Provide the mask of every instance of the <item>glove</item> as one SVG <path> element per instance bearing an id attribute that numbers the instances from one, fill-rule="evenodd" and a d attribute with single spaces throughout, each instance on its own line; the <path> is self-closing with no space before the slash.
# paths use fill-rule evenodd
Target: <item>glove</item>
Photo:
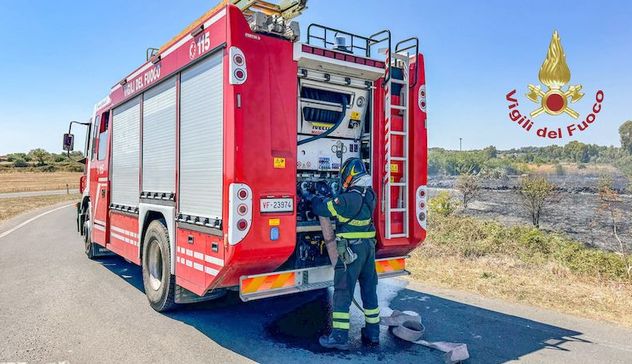
<path id="1" fill-rule="evenodd" d="M 307 202 L 311 202 L 313 198 L 317 197 L 309 191 L 304 191 L 301 195 L 302 199 Z"/>

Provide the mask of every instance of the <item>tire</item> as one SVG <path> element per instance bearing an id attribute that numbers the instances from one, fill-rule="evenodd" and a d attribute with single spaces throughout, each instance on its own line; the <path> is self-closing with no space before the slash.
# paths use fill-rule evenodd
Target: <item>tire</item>
<path id="1" fill-rule="evenodd" d="M 175 301 L 175 276 L 171 275 L 171 268 L 170 245 L 168 231 L 163 221 L 156 220 L 150 223 L 145 235 L 143 242 L 142 263 L 142 274 L 145 293 L 152 308 L 159 312 L 164 312 L 172 309 L 176 306 Z"/>
<path id="2" fill-rule="evenodd" d="M 91 232 L 89 226 L 90 221 L 88 220 L 84 225 L 84 243 L 85 253 L 88 258 L 88 259 L 93 260 L 97 257 L 97 251 L 98 247 L 91 240 Z"/>
<path id="3" fill-rule="evenodd" d="M 83 235 L 83 231 L 84 232 L 81 220 L 82 220 L 83 213 L 79 203 L 77 205 L 77 215 L 76 220 L 77 226 L 76 224 L 77 230 L 77 232 Z"/>

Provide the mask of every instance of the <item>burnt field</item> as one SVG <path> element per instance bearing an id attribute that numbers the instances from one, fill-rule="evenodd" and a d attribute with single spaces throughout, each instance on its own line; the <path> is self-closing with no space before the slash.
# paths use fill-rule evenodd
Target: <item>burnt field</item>
<path id="1" fill-rule="evenodd" d="M 597 192 L 599 176 L 573 175 L 566 176 L 548 176 L 549 180 L 558 186 L 559 192 L 555 202 L 547 206 L 541 218 L 541 229 L 548 231 L 558 232 L 583 243 L 588 246 L 611 250 L 618 250 L 618 244 L 614 237 L 608 214 L 600 209 L 600 201 Z M 531 224 L 530 216 L 527 210 L 523 207 L 517 190 L 520 183 L 520 177 L 515 176 L 502 179 L 489 179 L 481 181 L 481 189 L 478 196 L 469 204 L 467 210 L 460 208 L 458 213 L 482 218 L 495 220 L 507 225 L 524 224 Z M 620 234 L 631 250 L 632 224 L 632 195 L 623 193 L 628 183 L 626 178 L 620 175 L 614 175 L 615 188 L 621 192 L 622 203 L 621 208 L 625 210 L 625 215 L 617 226 Z M 460 198 L 460 194 L 454 189 L 455 177 L 431 177 L 429 183 L 431 188 L 429 197 L 434 197 L 440 190 L 448 190 L 455 198 Z"/>

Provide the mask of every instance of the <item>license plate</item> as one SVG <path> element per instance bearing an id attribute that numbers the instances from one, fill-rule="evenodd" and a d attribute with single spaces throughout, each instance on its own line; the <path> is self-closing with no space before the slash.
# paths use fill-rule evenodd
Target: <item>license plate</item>
<path id="1" fill-rule="evenodd" d="M 294 210 L 293 205 L 294 200 L 291 198 L 270 198 L 266 199 L 260 199 L 260 212 L 291 212 Z"/>

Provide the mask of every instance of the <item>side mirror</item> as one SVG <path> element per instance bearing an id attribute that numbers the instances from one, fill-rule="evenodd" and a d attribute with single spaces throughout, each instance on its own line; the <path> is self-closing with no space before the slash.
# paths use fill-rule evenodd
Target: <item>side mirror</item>
<path id="1" fill-rule="evenodd" d="M 74 135 L 69 133 L 65 133 L 64 135 L 63 142 L 63 150 L 67 152 L 70 152 L 74 150 Z"/>

